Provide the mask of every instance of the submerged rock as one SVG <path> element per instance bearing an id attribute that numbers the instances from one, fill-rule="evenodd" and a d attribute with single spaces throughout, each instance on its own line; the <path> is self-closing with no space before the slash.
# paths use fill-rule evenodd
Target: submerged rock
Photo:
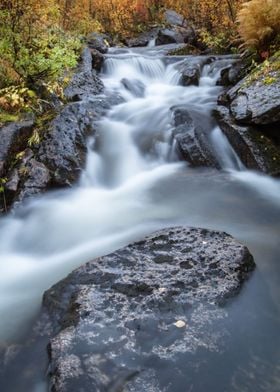
<path id="1" fill-rule="evenodd" d="M 53 392 L 81 392 L 86 390 L 95 391 L 175 391 L 176 382 L 183 383 L 187 376 L 187 370 L 192 364 L 192 355 L 199 350 L 207 352 L 215 351 L 222 347 L 223 327 L 217 328 L 219 321 L 226 317 L 226 312 L 219 305 L 224 305 L 226 300 L 239 292 L 244 281 L 254 268 L 253 259 L 247 248 L 240 244 L 227 234 L 213 231 L 180 227 L 160 231 L 111 254 L 92 261 L 75 270 L 68 277 L 51 288 L 44 295 L 44 307 L 53 325 L 54 333 L 49 345 L 49 359 L 50 387 Z M 166 386 L 166 370 L 169 366 L 173 371 Z"/>
<path id="2" fill-rule="evenodd" d="M 122 85 L 133 95 L 136 97 L 144 97 L 145 91 L 146 86 L 141 81 L 136 79 L 132 80 L 125 78 L 124 77 L 121 81 Z"/>

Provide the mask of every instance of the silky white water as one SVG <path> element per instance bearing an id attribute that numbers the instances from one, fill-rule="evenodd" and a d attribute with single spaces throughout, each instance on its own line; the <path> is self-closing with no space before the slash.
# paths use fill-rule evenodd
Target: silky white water
<path id="1" fill-rule="evenodd" d="M 153 231 L 169 225 L 182 224 L 220 229 L 228 231 L 257 251 L 258 246 L 270 244 L 270 251 L 274 254 L 279 236 L 280 196 L 280 181 L 245 171 L 228 142 L 211 117 L 211 111 L 215 106 L 220 89 L 216 84 L 221 67 L 205 66 L 199 86 L 184 87 L 179 84 L 180 78 L 176 62 L 166 65 L 154 47 L 149 47 L 145 55 L 130 51 L 118 55 L 113 52 L 106 61 L 102 77 L 108 92 L 122 95 L 123 102 L 113 108 L 99 123 L 97 134 L 89 142 L 87 164 L 78 185 L 74 189 L 51 193 L 34 200 L 14 214 L 0 220 L 0 340 L 13 342 L 27 328 L 32 317 L 39 308 L 43 292 L 76 267 L 93 258 L 110 252 Z M 175 106 L 187 107 L 200 118 L 203 126 L 209 126 L 209 135 L 220 162 L 226 171 L 222 173 L 212 170 L 205 171 L 191 170 L 186 163 L 180 162 L 174 151 L 174 141 L 172 137 L 172 113 L 170 109 Z M 273 303 L 280 299 L 279 289 L 275 281 L 269 281 L 269 288 Z M 268 266 L 264 263 L 259 266 L 267 277 L 278 268 L 273 262 Z M 129 88 L 128 82 L 137 87 L 137 91 Z"/>

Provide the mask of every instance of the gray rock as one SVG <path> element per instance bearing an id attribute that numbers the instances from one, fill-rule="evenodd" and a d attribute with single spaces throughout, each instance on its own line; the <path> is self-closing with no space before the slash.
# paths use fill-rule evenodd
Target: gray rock
<path id="1" fill-rule="evenodd" d="M 151 41 L 157 37 L 159 30 L 159 28 L 155 28 L 151 30 L 146 32 L 141 33 L 141 34 L 134 38 L 127 39 L 125 42 L 128 47 L 143 47 L 148 45 L 150 41 Z"/>
<path id="2" fill-rule="evenodd" d="M 9 163 L 8 161 L 13 159 L 15 154 L 25 148 L 27 140 L 31 135 L 33 130 L 34 122 L 33 120 L 26 120 L 28 121 L 15 122 L 11 123 L 0 128 L 0 177 L 4 175 L 4 171 L 8 169 Z"/>
<path id="3" fill-rule="evenodd" d="M 90 49 L 90 50 L 92 57 L 92 68 L 98 72 L 102 71 L 101 70 L 105 59 L 104 60 L 104 55 L 97 50 L 95 49 Z"/>
<path id="4" fill-rule="evenodd" d="M 199 125 L 197 125 L 188 110 L 181 108 L 175 108 L 174 113 L 174 123 L 173 136 L 177 143 L 177 149 L 180 156 L 190 164 L 190 166 L 197 167 L 203 166 L 210 167 L 221 168 L 217 160 L 210 141 L 208 132 Z"/>
<path id="5" fill-rule="evenodd" d="M 219 85 L 226 86 L 226 87 L 235 85 L 236 84 L 243 78 L 246 71 L 246 68 L 242 61 L 236 61 L 230 65 L 225 68 L 221 70 L 221 76 L 217 83 Z"/>
<path id="6" fill-rule="evenodd" d="M 230 101 L 230 107 L 231 113 L 236 121 L 241 123 L 257 125 L 263 125 L 280 122 L 280 77 L 273 71 L 266 74 L 262 73 L 259 77 L 252 81 L 254 75 L 250 75 L 245 78 L 232 89 L 228 91 L 228 97 Z"/>
<path id="7" fill-rule="evenodd" d="M 196 41 L 196 35 L 195 31 L 191 28 L 186 28 L 177 26 L 167 29 L 167 28 L 159 30 L 158 35 L 156 39 L 156 45 L 162 45 L 174 43 L 180 44 L 185 43 L 192 45 L 194 45 Z"/>
<path id="8" fill-rule="evenodd" d="M 84 165 L 86 157 L 86 139 L 88 134 L 93 132 L 91 120 L 91 116 L 94 112 L 94 105 L 87 102 L 82 101 L 67 105 L 53 121 L 48 130 L 45 131 L 43 139 L 39 146 L 38 155 L 39 159 L 48 167 L 51 172 L 52 180 L 53 184 L 57 186 L 64 186 L 72 184 L 79 176 L 81 170 Z"/>
<path id="9" fill-rule="evenodd" d="M 199 349 L 201 353 L 219 351 L 223 345 L 224 322 L 219 321 L 227 317 L 224 307 L 226 301 L 240 291 L 242 284 L 254 268 L 253 258 L 247 249 L 225 233 L 180 227 L 161 231 L 111 254 L 92 261 L 72 272 L 68 277 L 51 288 L 44 295 L 44 307 L 53 323 L 54 333 L 49 345 L 49 360 L 50 389 L 54 392 L 111 391 L 175 391 L 173 387 L 180 378 L 186 381 L 188 370 L 192 365 L 192 357 Z M 172 368 L 171 377 L 166 385 L 166 370 Z M 202 366 L 196 362 L 196 371 Z"/>
<path id="10" fill-rule="evenodd" d="M 112 42 L 111 38 L 106 34 L 99 33 L 93 32 L 94 33 L 90 33 L 87 37 L 87 43 L 89 48 L 98 50 L 99 52 L 104 54 L 107 53 L 109 47 Z"/>
<path id="11" fill-rule="evenodd" d="M 103 90 L 104 86 L 101 80 L 97 75 L 95 70 L 93 68 L 93 60 L 91 52 L 89 48 L 85 48 L 82 54 L 80 63 L 77 70 L 74 74 L 69 84 L 65 89 L 64 94 L 67 99 L 71 101 L 78 101 L 86 98 L 92 95 L 100 94 Z"/>
<path id="12" fill-rule="evenodd" d="M 168 23 L 170 25 L 175 25 L 184 27 L 188 27 L 188 23 L 186 19 L 181 15 L 176 12 L 176 11 L 168 9 L 168 10 L 165 11 L 164 16 L 166 23 Z"/>
<path id="13" fill-rule="evenodd" d="M 34 152 L 29 148 L 24 151 L 22 156 L 18 160 L 18 161 L 14 168 L 7 174 L 8 180 L 5 185 L 5 189 L 8 205 L 12 200 L 13 204 L 13 207 L 19 206 L 22 202 L 27 200 L 28 198 L 37 194 L 43 193 L 46 189 L 50 181 L 50 174 L 48 169 L 43 163 L 39 162 L 34 158 Z"/>
<path id="14" fill-rule="evenodd" d="M 181 79 L 180 81 L 183 86 L 195 85 L 199 86 L 199 81 L 201 74 L 201 70 L 203 66 L 203 61 L 195 61 L 194 62 L 192 58 L 189 58 L 184 61 L 179 67 L 179 71 L 181 74 Z"/>
<path id="15" fill-rule="evenodd" d="M 278 176 L 280 175 L 280 153 L 278 148 L 274 144 L 266 135 L 266 134 L 262 129 L 255 126 L 241 125 L 236 122 L 230 113 L 229 108 L 222 106 L 218 106 L 215 112 L 220 127 L 227 137 L 238 156 L 245 166 L 249 169 L 259 170 L 268 174 Z"/>

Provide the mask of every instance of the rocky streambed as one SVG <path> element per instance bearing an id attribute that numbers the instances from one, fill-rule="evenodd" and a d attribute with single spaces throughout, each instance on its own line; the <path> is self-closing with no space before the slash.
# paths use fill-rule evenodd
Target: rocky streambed
<path id="1" fill-rule="evenodd" d="M 169 45 L 136 48 L 142 40 L 128 43 L 135 49 L 108 48 L 108 37 L 92 34 L 82 56 L 80 65 L 65 93 L 70 103 L 56 109 L 58 115 L 47 125 L 39 145 L 27 148 L 26 143 L 35 128 L 32 120 L 2 127 L 0 148 L 1 176 L 5 177 L 5 206 L 14 209 L 14 217 L 2 218 L 2 255 L 12 268 L 19 265 L 25 268 L 16 280 L 3 285 L 4 290 L 20 289 L 17 303 L 20 308 L 27 275 L 32 277 L 26 292 L 32 303 L 45 290 L 42 309 L 30 327 L 26 344 L 14 345 L 14 338 L 8 338 L 2 348 L 3 384 L 7 391 L 47 390 L 43 374 L 43 352 L 48 346 L 47 375 L 50 391 L 204 391 L 209 387 L 220 390 L 277 390 L 279 384 L 278 362 L 273 370 L 270 365 L 278 351 L 270 347 L 266 356 L 264 342 L 254 356 L 254 344 L 264 334 L 260 327 L 240 357 L 234 345 L 239 348 L 243 332 L 248 340 L 255 321 L 265 320 L 276 341 L 277 321 L 268 322 L 258 300 L 250 307 L 246 301 L 252 300 L 245 283 L 256 266 L 248 249 L 223 231 L 228 231 L 252 246 L 257 255 L 260 271 L 267 271 L 260 260 L 268 257 L 264 250 L 269 242 L 274 261 L 279 224 L 278 181 L 246 170 L 253 169 L 275 176 L 279 175 L 280 159 L 275 130 L 279 124 L 278 111 L 279 102 L 278 85 L 268 86 L 260 79 L 249 85 L 244 78 L 226 91 L 220 85 L 235 83 L 239 78 L 239 59 L 231 56 L 166 56 L 168 52 L 187 40 L 195 44 L 194 31 L 182 22 L 173 19 L 175 32 L 153 31 L 152 43 Z M 274 317 L 279 313 L 274 307 L 278 294 L 276 282 L 268 294 L 258 269 L 252 278 Z M 254 381 L 248 386 L 250 370 L 259 360 L 262 371 L 253 371 Z M 64 188 L 64 192 L 54 193 L 32 201 L 35 195 Z M 244 313 L 236 311 L 234 303 L 241 301 Z M 30 289 L 37 278 L 39 287 L 35 294 Z M 78 267 L 95 254 L 102 256 Z M 78 268 L 54 285 L 53 284 L 77 266 Z M 185 226 L 203 226 L 209 229 L 189 228 Z M 43 260 L 44 267 L 38 267 L 38 258 Z M 34 366 L 34 358 L 40 359 L 38 366 Z M 270 375 L 261 383 L 264 372 Z M 224 374 L 217 378 L 220 368 Z M 245 373 L 238 367 L 243 364 Z"/>

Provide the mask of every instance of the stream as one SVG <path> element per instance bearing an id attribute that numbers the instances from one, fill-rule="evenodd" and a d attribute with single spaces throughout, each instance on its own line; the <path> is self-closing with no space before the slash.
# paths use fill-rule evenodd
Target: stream
<path id="1" fill-rule="evenodd" d="M 209 373 L 202 383 L 198 374 L 188 375 L 193 381 L 193 389 L 177 382 L 171 392 L 195 391 L 264 391 L 275 392 L 280 390 L 280 191 L 280 181 L 245 169 L 211 115 L 222 87 L 215 86 L 222 68 L 233 60 L 229 56 L 221 57 L 203 68 L 199 86 L 181 87 L 178 67 L 182 58 L 166 61 L 161 46 L 137 49 L 124 49 L 112 48 L 107 55 L 101 76 L 107 91 L 122 96 L 123 102 L 113 107 L 106 116 L 99 121 L 97 135 L 88 142 L 87 164 L 78 184 L 73 189 L 52 192 L 37 198 L 0 221 L 0 346 L 23 342 L 39 311 L 43 292 L 84 262 L 111 252 L 161 228 L 177 225 L 183 225 L 216 229 L 229 233 L 248 247 L 254 257 L 257 267 L 240 294 L 227 305 L 231 334 L 222 360 L 210 355 Z M 172 107 L 184 106 L 208 129 L 209 137 L 223 170 L 205 168 L 195 169 L 180 160 L 172 135 Z M 33 385 L 26 388 L 21 386 L 25 376 L 19 365 L 13 381 L 0 377 L 1 392 L 39 392 L 47 389 L 42 374 L 33 380 Z M 40 361 L 47 354 L 41 353 L 36 356 Z"/>

